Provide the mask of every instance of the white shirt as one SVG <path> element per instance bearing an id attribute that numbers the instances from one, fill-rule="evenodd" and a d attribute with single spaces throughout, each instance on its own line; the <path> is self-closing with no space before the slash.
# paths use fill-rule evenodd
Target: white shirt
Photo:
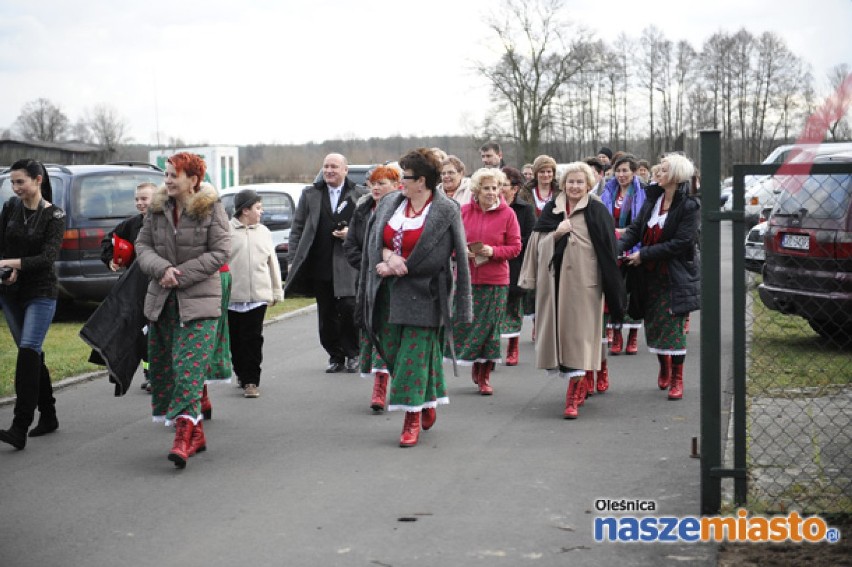
<path id="1" fill-rule="evenodd" d="M 342 191 L 342 185 L 337 187 L 328 187 L 331 206 L 332 211 L 336 211 L 337 209 L 339 198 Z"/>

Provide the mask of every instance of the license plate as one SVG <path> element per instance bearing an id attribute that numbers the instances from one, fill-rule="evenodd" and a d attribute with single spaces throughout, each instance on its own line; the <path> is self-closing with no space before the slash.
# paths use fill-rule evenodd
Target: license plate
<path id="1" fill-rule="evenodd" d="M 753 260 L 765 260 L 765 252 L 762 248 L 752 247 L 745 247 L 745 258 Z"/>
<path id="2" fill-rule="evenodd" d="M 809 240 L 810 236 L 807 234 L 783 234 L 782 237 L 781 246 L 788 249 L 805 250 L 809 250 Z"/>

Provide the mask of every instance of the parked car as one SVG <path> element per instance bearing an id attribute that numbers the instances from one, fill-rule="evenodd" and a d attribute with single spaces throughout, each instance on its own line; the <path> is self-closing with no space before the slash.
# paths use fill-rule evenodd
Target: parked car
<path id="1" fill-rule="evenodd" d="M 231 218 L 234 213 L 234 197 L 240 190 L 249 189 L 256 191 L 262 199 L 264 213 L 260 221 L 270 230 L 281 270 L 281 279 L 285 281 L 288 274 L 288 266 L 287 261 L 290 230 L 301 193 L 307 185 L 303 183 L 262 183 L 234 186 L 220 191 L 220 197 L 226 211 Z"/>
<path id="2" fill-rule="evenodd" d="M 762 209 L 773 207 L 783 188 L 782 180 L 777 176 L 747 176 L 745 186 L 745 214 L 747 226 L 751 227 L 759 221 L 759 215 Z M 823 144 L 810 144 L 783 146 L 779 147 L 764 160 L 763 164 L 771 164 L 790 163 L 794 164 L 813 163 L 825 156 L 836 155 L 852 151 L 852 143 L 827 143 Z M 733 199 L 728 199 L 722 210 L 733 210 Z"/>
<path id="3" fill-rule="evenodd" d="M 826 156 L 817 161 L 850 163 L 848 173 L 841 174 L 788 177 L 782 180 L 783 187 L 769 221 L 765 237 L 766 258 L 759 293 L 762 302 L 771 309 L 805 318 L 816 332 L 841 344 L 848 344 L 852 337 L 852 153 L 838 156 Z"/>
<path id="4" fill-rule="evenodd" d="M 160 186 L 164 180 L 164 171 L 148 163 L 125 162 L 116 164 L 96 165 L 59 165 L 45 164 L 53 190 L 53 202 L 66 212 L 66 229 L 63 242 L 56 265 L 59 291 L 62 299 L 101 301 L 105 297 L 121 274 L 109 270 L 101 261 L 101 241 L 121 220 L 136 214 L 134 199 L 136 186 L 143 182 L 152 182 Z M 5 168 L 0 174 L 0 207 L 13 195 L 9 170 Z"/>
<path id="5" fill-rule="evenodd" d="M 752 272 L 760 274 L 764 265 L 765 257 L 764 238 L 768 225 L 766 221 L 759 223 L 750 229 L 746 237 L 745 246 L 745 269 Z"/>

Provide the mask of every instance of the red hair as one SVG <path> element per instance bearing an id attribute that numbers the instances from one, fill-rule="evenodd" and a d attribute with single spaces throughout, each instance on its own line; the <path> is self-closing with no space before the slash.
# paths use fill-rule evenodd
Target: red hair
<path id="1" fill-rule="evenodd" d="M 400 174 L 397 169 L 389 166 L 380 165 L 375 168 L 370 175 L 369 180 L 371 183 L 387 179 L 388 180 L 394 183 L 398 183 L 400 180 Z"/>
<path id="2" fill-rule="evenodd" d="M 193 188 L 196 192 L 200 187 L 200 183 L 204 180 L 204 176 L 206 171 L 206 165 L 204 161 L 200 156 L 186 152 L 180 152 L 169 157 L 167 161 L 173 165 L 178 174 L 184 172 L 188 177 L 197 176 L 198 180 L 197 185 Z"/>

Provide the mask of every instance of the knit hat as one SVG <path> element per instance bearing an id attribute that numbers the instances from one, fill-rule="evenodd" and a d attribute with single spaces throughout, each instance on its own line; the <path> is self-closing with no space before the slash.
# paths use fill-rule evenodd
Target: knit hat
<path id="1" fill-rule="evenodd" d="M 597 153 L 598 155 L 603 154 L 605 155 L 611 160 L 613 156 L 613 153 L 611 149 L 605 146 L 602 146 Z"/>
<path id="2" fill-rule="evenodd" d="M 234 215 L 237 216 L 245 209 L 252 207 L 257 202 L 262 200 L 255 190 L 245 189 L 236 194 L 234 201 Z"/>
<path id="3" fill-rule="evenodd" d="M 534 178 L 536 178 L 540 170 L 546 168 L 551 168 L 555 175 L 557 167 L 556 161 L 551 157 L 547 155 L 541 155 L 536 157 L 533 163 L 533 172 Z"/>

